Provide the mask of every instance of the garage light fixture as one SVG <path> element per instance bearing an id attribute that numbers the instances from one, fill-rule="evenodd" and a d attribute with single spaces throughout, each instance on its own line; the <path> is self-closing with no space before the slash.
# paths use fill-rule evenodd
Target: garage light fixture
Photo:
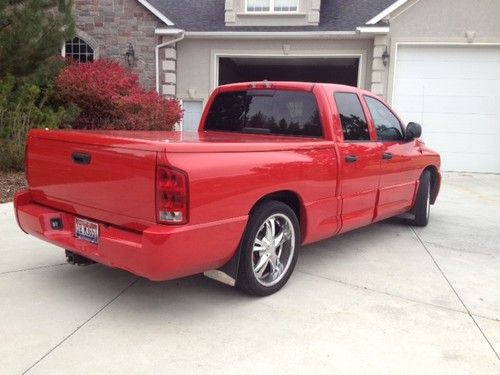
<path id="1" fill-rule="evenodd" d="M 382 55 L 382 61 L 384 66 L 387 67 L 389 63 L 390 56 L 388 52 L 387 48 L 386 46 L 385 50 Z"/>
<path id="2" fill-rule="evenodd" d="M 135 61 L 135 52 L 133 47 L 131 43 L 129 43 L 128 49 L 126 53 L 125 54 L 125 59 L 127 63 L 129 66 L 133 66 Z"/>

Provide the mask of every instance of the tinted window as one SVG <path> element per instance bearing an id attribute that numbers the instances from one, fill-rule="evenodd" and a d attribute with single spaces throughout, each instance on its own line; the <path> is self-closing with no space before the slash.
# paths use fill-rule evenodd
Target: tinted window
<path id="1" fill-rule="evenodd" d="M 357 95 L 352 93 L 335 93 L 335 99 L 343 128 L 344 140 L 370 140 L 369 129 L 360 101 Z"/>
<path id="2" fill-rule="evenodd" d="M 210 130 L 272 134 L 322 137 L 322 127 L 317 104 L 314 94 L 310 92 L 263 90 L 242 91 L 221 93 L 215 99 L 209 111 L 205 125 L 205 130 Z"/>
<path id="3" fill-rule="evenodd" d="M 397 141 L 403 139 L 403 134 L 400 122 L 394 114 L 380 101 L 374 98 L 366 96 L 365 99 L 367 104 L 375 126 L 376 128 L 378 140 L 390 140 Z"/>

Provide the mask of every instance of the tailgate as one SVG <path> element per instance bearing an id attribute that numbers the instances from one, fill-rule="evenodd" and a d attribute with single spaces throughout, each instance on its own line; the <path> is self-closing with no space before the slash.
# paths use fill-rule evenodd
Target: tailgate
<path id="1" fill-rule="evenodd" d="M 102 222 L 128 227 L 132 229 L 141 230 L 155 222 L 155 186 L 156 152 L 152 150 L 144 150 L 114 145 L 110 146 L 80 143 L 74 141 L 51 139 L 40 137 L 29 137 L 27 173 L 30 190 L 34 200 L 38 203 Z"/>

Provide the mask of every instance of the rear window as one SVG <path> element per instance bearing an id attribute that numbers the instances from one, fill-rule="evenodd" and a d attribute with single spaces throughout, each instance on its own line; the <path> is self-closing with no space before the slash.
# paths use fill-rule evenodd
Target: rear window
<path id="1" fill-rule="evenodd" d="M 310 92 L 294 91 L 260 90 L 250 90 L 220 93 L 215 99 L 209 111 L 205 124 L 204 129 L 209 130 L 263 134 L 274 134 L 295 136 L 322 137 L 323 133 L 318 107 L 314 94 Z"/>

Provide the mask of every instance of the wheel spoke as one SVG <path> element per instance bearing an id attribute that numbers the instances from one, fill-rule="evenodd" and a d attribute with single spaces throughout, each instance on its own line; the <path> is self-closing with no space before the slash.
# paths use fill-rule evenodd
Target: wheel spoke
<path id="1" fill-rule="evenodd" d="M 271 228 L 271 232 L 272 238 L 274 238 L 276 233 L 276 222 L 274 218 L 271 218 L 270 221 Z"/>
<path id="2" fill-rule="evenodd" d="M 267 237 L 263 237 L 262 241 L 261 241 L 263 246 L 267 246 L 266 247 L 270 245 L 271 243 Z"/>
<path id="3" fill-rule="evenodd" d="M 255 252 L 261 252 L 266 250 L 266 248 L 260 245 L 254 245 L 253 250 Z"/>
<path id="4" fill-rule="evenodd" d="M 270 268 L 270 275 L 272 280 L 274 280 L 279 277 L 280 273 L 280 271 L 277 266 L 276 263 L 276 261 L 277 257 L 271 257 L 269 262 Z"/>
<path id="5" fill-rule="evenodd" d="M 256 238 L 254 242 L 253 251 L 256 252 L 265 251 L 266 249 L 266 245 L 262 239 Z"/>
<path id="6" fill-rule="evenodd" d="M 254 268 L 254 273 L 255 271 L 258 277 L 262 277 L 262 275 L 266 267 L 270 260 L 269 256 L 267 255 L 262 255 Z"/>
<path id="7" fill-rule="evenodd" d="M 275 233 L 275 222 L 273 218 L 271 218 L 266 221 L 266 232 L 265 236 L 270 243 L 272 243 L 274 239 Z"/>
<path id="8" fill-rule="evenodd" d="M 276 267 L 278 270 L 279 271 L 278 274 L 282 274 L 280 273 L 282 272 L 284 267 L 280 260 L 279 255 L 276 259 Z"/>
<path id="9" fill-rule="evenodd" d="M 284 228 L 282 232 L 275 238 L 275 245 L 276 249 L 277 249 L 283 245 L 286 241 L 290 240 L 291 236 L 291 234 L 288 228 Z"/>
<path id="10" fill-rule="evenodd" d="M 267 268 L 268 264 L 270 263 L 269 258 L 266 258 L 262 265 L 258 271 L 256 271 L 256 275 L 260 278 L 262 278 L 264 273 Z"/>
<path id="11" fill-rule="evenodd" d="M 274 239 L 274 244 L 277 249 L 284 241 L 282 241 L 284 236 L 284 231 L 281 231 Z"/>

